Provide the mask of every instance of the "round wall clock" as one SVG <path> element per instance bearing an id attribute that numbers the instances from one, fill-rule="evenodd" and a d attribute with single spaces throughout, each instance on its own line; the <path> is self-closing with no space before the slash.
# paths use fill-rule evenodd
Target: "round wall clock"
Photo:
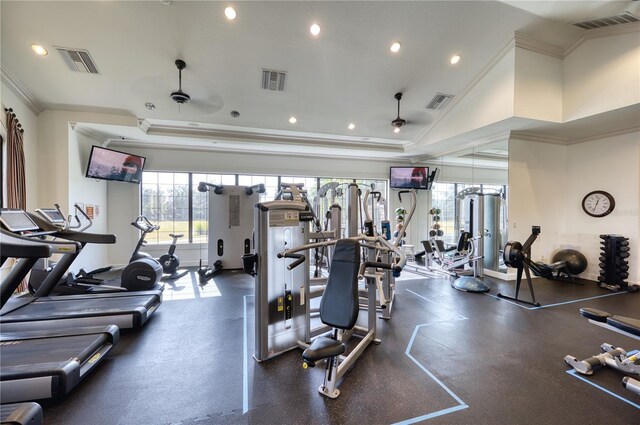
<path id="1" fill-rule="evenodd" d="M 615 201 L 612 195 L 605 191 L 597 190 L 589 193 L 582 199 L 582 207 L 586 214 L 593 217 L 603 217 L 611 213 L 615 207 Z"/>

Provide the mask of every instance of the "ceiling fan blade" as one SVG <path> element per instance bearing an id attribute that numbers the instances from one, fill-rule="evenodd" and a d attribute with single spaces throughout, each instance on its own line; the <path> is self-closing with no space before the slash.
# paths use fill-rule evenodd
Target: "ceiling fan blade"
<path id="1" fill-rule="evenodd" d="M 220 96 L 216 94 L 215 96 L 211 95 L 206 98 L 198 97 L 192 98 L 190 104 L 201 113 L 212 114 L 219 111 L 223 108 L 224 104 L 223 100 Z"/>
<path id="2" fill-rule="evenodd" d="M 414 111 L 407 114 L 404 118 L 407 122 L 407 125 L 412 125 L 425 126 L 430 125 L 433 121 L 433 117 L 430 113 L 426 112 L 418 111 Z"/>
<path id="3" fill-rule="evenodd" d="M 209 87 L 185 76 L 182 81 L 181 88 L 184 94 L 188 94 L 191 98 L 189 102 L 182 105 L 179 105 L 171 99 L 171 93 L 177 92 L 179 88 L 176 83 L 175 75 L 171 76 L 156 76 L 148 77 L 135 81 L 131 90 L 134 95 L 139 101 L 140 105 L 144 105 L 146 101 L 153 103 L 156 107 L 155 111 L 172 113 L 178 110 L 178 106 L 180 106 L 180 111 L 199 115 L 210 114 L 214 113 L 222 109 L 224 102 L 222 98 L 216 91 Z"/>

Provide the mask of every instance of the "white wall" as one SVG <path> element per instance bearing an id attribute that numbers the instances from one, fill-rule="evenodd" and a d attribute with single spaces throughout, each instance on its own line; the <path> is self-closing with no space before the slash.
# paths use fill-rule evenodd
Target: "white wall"
<path id="1" fill-rule="evenodd" d="M 564 198 L 565 228 L 558 241 L 557 248 L 574 247 L 587 256 L 589 265 L 584 277 L 595 281 L 599 273 L 598 258 L 600 251 L 600 234 L 618 234 L 629 238 L 632 255 L 628 258 L 630 269 L 628 282 L 639 282 L 638 252 L 640 248 L 639 241 L 638 212 L 640 204 L 639 189 L 640 171 L 640 132 L 635 132 L 568 146 L 567 151 L 566 176 L 564 182 L 566 189 Z M 581 207 L 581 202 L 584 196 L 594 190 L 605 190 L 613 196 L 616 204 L 613 212 L 608 216 L 601 218 L 593 218 L 584 213 Z"/>
<path id="2" fill-rule="evenodd" d="M 525 118 L 555 122 L 561 122 L 563 118 L 563 83 L 562 60 L 539 53 L 521 48 L 515 48 L 515 79 L 514 102 L 514 115 Z"/>
<path id="3" fill-rule="evenodd" d="M 568 121 L 639 103 L 640 101 L 640 33 L 636 32 L 588 40 L 582 44 L 566 57 L 563 62 L 564 100 L 564 120 Z"/>
<path id="4" fill-rule="evenodd" d="M 38 132 L 39 136 L 38 143 L 39 154 L 37 160 L 37 165 L 40 169 L 48 171 L 39 173 L 38 181 L 40 189 L 38 205 L 52 205 L 57 202 L 68 210 L 73 207 L 71 195 L 75 198 L 75 202 L 81 202 L 85 192 L 70 194 L 70 188 L 71 182 L 69 177 L 70 158 L 79 158 L 70 151 L 70 143 L 76 147 L 76 142 L 70 142 L 69 123 L 87 122 L 105 124 L 137 126 L 137 119 L 133 116 L 69 111 L 47 110 L 38 117 Z M 90 191 L 85 193 L 90 196 Z"/>
<path id="5" fill-rule="evenodd" d="M 541 233 L 531 250 L 532 258 L 537 261 L 549 262 L 561 234 L 564 234 L 565 215 L 566 177 L 565 169 L 566 165 L 567 147 L 559 145 L 544 143 L 511 139 L 509 145 L 509 191 L 508 214 L 509 220 L 508 239 L 523 243 L 531 235 L 531 226 L 536 225 L 541 226 Z"/>
<path id="6" fill-rule="evenodd" d="M 73 204 L 78 203 L 82 208 L 93 205 L 94 215 L 91 228 L 86 231 L 97 233 L 107 233 L 108 229 L 107 214 L 107 182 L 89 179 L 84 177 L 86 172 L 91 146 L 99 143 L 83 134 L 76 132 L 68 125 L 68 163 L 69 213 L 74 214 Z M 72 271 L 77 272 L 80 267 L 89 270 L 105 266 L 109 263 L 108 256 L 108 246 L 97 244 L 87 244 L 72 267 Z"/>
<path id="7" fill-rule="evenodd" d="M 640 132 L 635 132 L 567 146 L 513 139 L 510 141 L 509 158 L 509 218 L 509 239 L 524 242 L 529 235 L 531 225 L 542 225 L 542 233 L 532 248 L 532 259 L 549 262 L 554 253 L 563 248 L 576 248 L 588 258 L 589 266 L 581 276 L 594 281 L 599 273 L 598 260 L 600 251 L 599 234 L 620 234 L 629 237 L 632 255 L 629 259 L 629 283 L 639 283 L 638 267 L 639 227 L 638 210 L 640 206 L 639 184 L 640 178 Z M 617 200 L 613 214 L 603 218 L 593 218 L 585 214 L 581 207 L 581 201 L 587 193 L 599 189 L 607 191 Z"/>

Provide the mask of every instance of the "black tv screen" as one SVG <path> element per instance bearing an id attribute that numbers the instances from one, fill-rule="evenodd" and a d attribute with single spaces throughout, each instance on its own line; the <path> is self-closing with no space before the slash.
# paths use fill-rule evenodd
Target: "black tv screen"
<path id="1" fill-rule="evenodd" d="M 120 181 L 140 184 L 145 161 L 145 157 L 126 153 L 109 149 L 94 145 L 92 147 L 86 173 L 86 177 L 90 178 L 115 181 Z"/>
<path id="2" fill-rule="evenodd" d="M 397 189 L 430 189 L 431 185 L 431 181 L 429 171 L 429 167 L 408 167 L 390 167 L 390 187 Z"/>

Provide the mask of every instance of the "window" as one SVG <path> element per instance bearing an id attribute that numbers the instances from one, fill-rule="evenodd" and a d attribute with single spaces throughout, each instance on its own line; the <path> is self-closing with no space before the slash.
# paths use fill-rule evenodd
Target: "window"
<path id="1" fill-rule="evenodd" d="M 441 238 L 448 243 L 457 243 L 458 238 L 460 231 L 464 229 L 464 218 L 463 204 L 462 200 L 457 199 L 457 195 L 465 189 L 473 187 L 479 187 L 483 192 L 490 193 L 502 193 L 504 198 L 506 196 L 507 186 L 503 185 L 477 185 L 458 183 L 439 183 L 437 182 L 433 184 L 431 193 L 432 199 L 432 207 L 440 209 L 440 227 L 444 234 Z M 501 231 L 506 231 L 506 225 L 505 208 L 500 208 L 500 215 Z"/>
<path id="2" fill-rule="evenodd" d="M 440 228 L 443 232 L 443 240 L 448 243 L 453 243 L 457 242 L 457 233 L 455 229 L 456 205 L 456 184 L 452 183 L 439 183 L 437 182 L 433 184 L 431 193 L 432 197 L 432 208 L 440 209 L 440 222 L 439 220 Z"/>
<path id="3" fill-rule="evenodd" d="M 177 233 L 188 234 L 189 230 L 189 173 L 144 172 L 142 186 L 142 213 L 154 224 L 160 225 L 160 229 L 147 235 L 146 240 L 150 243 L 168 243 L 172 240 L 169 234 Z"/>
<path id="4" fill-rule="evenodd" d="M 152 223 L 160 225 L 160 231 L 151 233 L 146 239 L 150 243 L 169 243 L 173 240 L 168 235 L 174 233 L 181 233 L 186 236 L 178 240 L 178 243 L 206 243 L 208 234 L 208 213 L 209 193 L 197 191 L 198 183 L 203 182 L 225 186 L 231 185 L 250 186 L 264 183 L 266 192 L 260 195 L 260 202 L 273 200 L 278 192 L 280 182 L 304 184 L 309 202 L 313 205 L 315 197 L 321 185 L 333 181 L 340 183 L 345 193 L 346 184 L 355 182 L 364 189 L 372 187 L 381 192 L 386 200 L 387 181 L 383 180 L 369 180 L 337 179 L 297 176 L 268 176 L 225 174 L 157 172 L 144 171 L 142 181 L 142 212 Z M 320 202 L 319 211 L 315 211 L 318 217 L 324 217 L 325 209 L 334 202 L 342 204 L 344 196 L 335 192 Z M 386 215 L 385 207 L 380 207 L 378 218 Z M 343 208 L 344 221 L 347 211 Z"/>

